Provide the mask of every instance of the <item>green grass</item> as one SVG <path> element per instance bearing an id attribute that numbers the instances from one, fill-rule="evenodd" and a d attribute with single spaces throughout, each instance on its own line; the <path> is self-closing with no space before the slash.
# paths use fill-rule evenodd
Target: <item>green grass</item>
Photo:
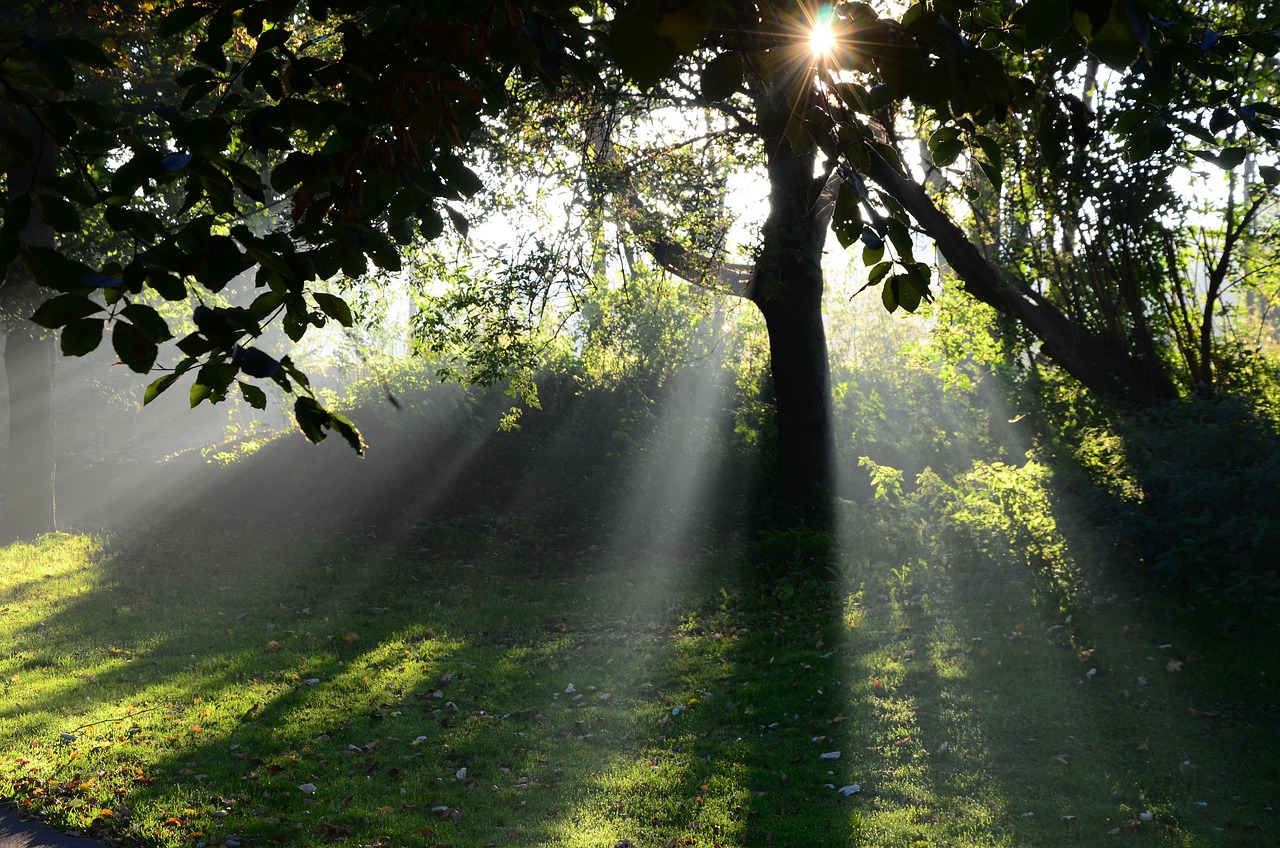
<path id="1" fill-rule="evenodd" d="M 157 845 L 535 845 L 562 846 L 769 845 L 975 846 L 1272 845 L 1280 837 L 1276 625 L 1237 614 L 1234 621 L 1110 584 L 1060 609 L 1031 573 L 998 564 L 869 563 L 850 550 L 835 589 L 782 581 L 758 584 L 730 542 L 678 562 L 598 551 L 537 555 L 521 536 L 470 547 L 449 526 L 423 525 L 390 535 L 309 536 L 281 530 L 267 537 L 208 536 L 192 525 L 143 538 L 58 536 L 0 551 L 0 793 L 62 825 Z"/>

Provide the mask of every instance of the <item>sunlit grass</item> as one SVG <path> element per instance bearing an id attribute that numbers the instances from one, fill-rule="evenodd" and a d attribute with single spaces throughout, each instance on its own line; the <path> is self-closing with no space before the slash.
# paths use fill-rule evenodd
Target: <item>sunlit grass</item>
<path id="1" fill-rule="evenodd" d="M 677 563 L 628 558 L 580 559 L 573 567 L 476 551 L 423 561 L 421 537 L 362 555 L 360 544 L 295 538 L 261 550 L 255 563 L 232 543 L 211 551 L 170 539 L 140 545 L 63 536 L 0 553 L 0 663 L 5 675 L 0 718 L 0 791 L 72 828 L 127 834 L 155 845 L 302 844 L 611 845 L 624 838 L 637 843 L 1012 846 L 1111 845 L 1118 833 L 1138 832 L 1162 845 L 1209 844 L 1225 832 L 1242 845 L 1268 845 L 1275 785 L 1275 655 L 1192 631 L 1121 595 L 1066 612 L 1040 600 L 1032 576 L 995 565 L 849 562 L 837 593 L 786 576 L 756 584 L 733 548 Z"/>

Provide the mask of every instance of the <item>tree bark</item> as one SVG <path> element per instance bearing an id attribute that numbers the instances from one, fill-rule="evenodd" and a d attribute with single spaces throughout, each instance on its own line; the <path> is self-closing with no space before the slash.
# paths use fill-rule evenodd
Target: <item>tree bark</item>
<path id="1" fill-rule="evenodd" d="M 816 150 L 798 155 L 780 131 L 791 108 L 785 99 L 775 102 L 762 85 L 756 96 L 762 127 L 777 127 L 777 132 L 762 131 L 770 190 L 770 212 L 762 230 L 762 250 L 753 268 L 697 254 L 670 237 L 661 219 L 648 211 L 635 188 L 624 184 L 618 192 L 627 226 L 642 243 L 657 265 L 692 284 L 718 292 L 745 297 L 755 303 L 764 317 L 770 344 L 770 360 L 777 429 L 776 501 L 770 523 L 784 526 L 802 524 L 820 529 L 830 528 L 834 512 L 835 454 L 828 356 L 822 310 L 823 280 L 821 260 L 831 213 L 834 182 L 826 190 L 815 176 Z M 601 157 L 612 157 L 612 146 L 605 138 L 598 147 Z"/>
<path id="2" fill-rule="evenodd" d="M 770 356 L 778 429 L 778 493 L 783 523 L 803 523 L 824 529 L 830 526 L 834 509 L 835 456 L 828 356 L 822 310 L 823 279 L 821 261 L 826 234 L 823 205 L 818 202 L 814 151 L 798 155 L 782 134 L 765 136 L 766 163 L 770 186 L 770 211 L 762 229 L 762 247 L 747 295 L 762 311 L 770 341 Z"/>

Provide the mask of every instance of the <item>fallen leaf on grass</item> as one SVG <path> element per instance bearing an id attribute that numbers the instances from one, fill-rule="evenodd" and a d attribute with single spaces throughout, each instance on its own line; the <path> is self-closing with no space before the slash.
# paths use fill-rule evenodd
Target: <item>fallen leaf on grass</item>
<path id="1" fill-rule="evenodd" d="M 318 788 L 314 783 L 305 783 L 298 786 L 298 789 L 305 794 L 315 794 Z"/>
<path id="2" fill-rule="evenodd" d="M 267 643 L 265 650 L 271 653 L 278 652 L 281 647 L 279 641 L 272 640 Z"/>
<path id="3" fill-rule="evenodd" d="M 1062 754 L 1051 757 L 1051 763 L 1057 763 L 1065 766 L 1069 765 L 1068 756 L 1069 755 Z"/>
<path id="4" fill-rule="evenodd" d="M 1166 666 L 1166 670 L 1170 672 L 1180 672 L 1183 666 L 1183 662 L 1176 660 L 1169 660 Z"/>

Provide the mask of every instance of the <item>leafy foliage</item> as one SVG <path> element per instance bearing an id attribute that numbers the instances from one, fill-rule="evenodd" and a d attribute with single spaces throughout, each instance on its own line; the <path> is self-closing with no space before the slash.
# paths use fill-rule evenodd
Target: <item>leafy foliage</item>
<path id="1" fill-rule="evenodd" d="M 190 292 L 218 293 L 235 275 L 253 269 L 257 294 L 248 307 L 213 306 L 205 327 L 178 340 L 181 358 L 152 385 L 151 396 L 194 374 L 193 402 L 220 401 L 237 376 L 271 380 L 287 391 L 309 392 L 305 375 L 284 359 L 276 371 L 234 357 L 275 320 L 293 341 L 330 320 L 348 324 L 356 318 L 337 296 L 307 297 L 315 282 L 401 268 L 404 245 L 470 226 L 459 206 L 483 185 L 465 158 L 477 130 L 508 103 L 513 73 L 554 90 L 565 77 L 587 87 L 600 83 L 597 66 L 614 64 L 644 88 L 666 77 L 682 57 L 709 48 L 701 78 L 706 98 L 729 104 L 753 84 L 781 90 L 814 71 L 821 86 L 773 102 L 759 117 L 799 151 L 821 146 L 844 185 L 832 223 L 844 243 L 861 242 L 870 257 L 885 251 L 872 270 L 888 308 L 913 310 L 932 295 L 930 280 L 907 235 L 920 210 L 891 188 L 873 191 L 865 178 L 887 185 L 906 175 L 899 155 L 885 139 L 885 107 L 908 102 L 932 115 L 931 151 L 942 164 L 971 151 L 994 184 L 1014 144 L 985 129 L 1018 114 L 1036 114 L 1048 158 L 1063 157 L 1096 120 L 1061 90 L 1079 64 L 1080 48 L 1124 73 L 1124 97 L 1109 113 L 1130 157 L 1142 160 L 1187 135 L 1220 167 L 1240 163 L 1241 139 L 1218 140 L 1228 127 L 1273 143 L 1276 108 L 1247 98 L 1245 82 L 1221 96 L 1188 79 L 1229 79 L 1254 55 L 1274 55 L 1277 40 L 1267 19 L 1227 21 L 1232 32 L 1194 11 L 1158 16 L 1136 0 L 1079 5 L 1065 0 L 1040 0 L 1009 11 L 984 2 L 916 4 L 891 20 L 856 2 L 835 8 L 837 48 L 815 68 L 793 48 L 807 29 L 800 9 L 789 4 L 756 8 L 703 3 L 676 10 L 636 0 L 599 19 L 581 18 L 559 5 L 463 3 L 444 9 L 329 1 L 294 16 L 294 5 L 246 1 L 176 6 L 155 24 L 156 38 L 184 64 L 175 81 L 182 96 L 156 106 L 141 122 L 116 100 L 84 97 L 87 76 L 118 73 L 126 60 L 86 38 L 5 38 L 4 82 L 17 105 L 64 157 L 60 174 L 44 185 L 8 188 L 0 260 L 19 258 L 38 283 L 56 292 L 96 298 L 103 315 L 62 307 L 41 314 L 73 354 L 94 348 L 108 330 L 121 360 L 140 373 L 153 369 L 169 332 L 134 308 L 150 292 L 175 300 Z M 117 242 L 111 250 L 70 253 L 23 242 L 23 227 L 33 216 L 66 235 L 97 219 Z M 309 401 L 299 405 L 311 436 L 346 426 Z M 31 138 L 10 132 L 2 140 L 5 162 L 21 162 L 36 154 Z M 969 277 L 970 290 L 1011 310 L 986 284 Z M 166 194 L 180 198 L 176 216 L 151 201 Z M 264 233 L 246 222 L 263 214 L 275 219 Z M 1038 61 L 1035 78 L 1022 59 Z"/>

